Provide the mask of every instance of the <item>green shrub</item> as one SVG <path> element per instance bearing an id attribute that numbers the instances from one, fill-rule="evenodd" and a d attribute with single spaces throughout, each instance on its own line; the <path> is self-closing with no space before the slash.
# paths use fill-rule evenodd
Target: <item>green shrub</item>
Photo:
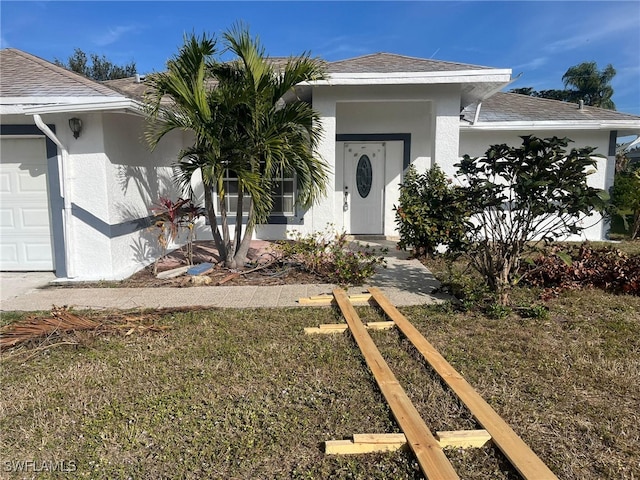
<path id="1" fill-rule="evenodd" d="M 640 166 L 634 170 L 624 171 L 616 174 L 614 184 L 611 188 L 611 199 L 613 207 L 613 218 L 621 220 L 624 226 L 624 231 L 630 235 L 631 239 L 640 238 Z"/>
<path id="2" fill-rule="evenodd" d="M 501 320 L 509 316 L 512 312 L 511 308 L 498 302 L 496 302 L 488 305 L 485 309 L 485 314 L 490 318 L 498 320 Z"/>
<path id="3" fill-rule="evenodd" d="M 465 154 L 457 165 L 457 177 L 465 187 L 466 204 L 472 209 L 472 222 L 466 223 L 468 241 L 464 253 L 473 268 L 480 273 L 491 290 L 497 294 L 502 305 L 508 304 L 509 291 L 519 280 L 518 269 L 526 253 L 540 243 L 563 238 L 570 234 L 579 234 L 586 226 L 581 222 L 591 214 L 604 211 L 608 205 L 608 193 L 588 185 L 587 177 L 596 171 L 597 161 L 594 147 L 568 148 L 569 139 L 555 137 L 542 139 L 532 136 L 522 136 L 522 146 L 514 147 L 504 144 L 490 146 L 483 156 L 473 158 Z"/>
<path id="4" fill-rule="evenodd" d="M 535 304 L 530 305 L 526 305 L 518 307 L 517 310 L 518 314 L 523 318 L 530 318 L 544 320 L 549 318 L 549 309 L 545 305 Z"/>
<path id="5" fill-rule="evenodd" d="M 332 283 L 340 285 L 361 285 L 369 278 L 375 274 L 376 267 L 381 266 L 386 267 L 384 256 L 388 249 L 375 249 L 368 245 L 355 247 L 349 244 L 345 233 L 337 233 L 329 226 L 326 230 L 306 235 L 296 232 L 291 232 L 292 241 L 279 243 L 278 247 L 284 259 L 295 262 L 299 267 L 306 271 L 317 275 Z"/>
<path id="6" fill-rule="evenodd" d="M 429 170 L 422 174 L 418 174 L 413 165 L 409 168 L 400 187 L 399 205 L 394 208 L 399 229 L 400 238 L 399 247 L 403 249 L 412 248 L 416 255 L 433 255 L 440 244 L 447 244 L 453 251 L 457 250 L 456 245 L 465 241 L 465 221 L 468 216 L 460 188 L 452 186 L 440 168 L 436 165 Z"/>

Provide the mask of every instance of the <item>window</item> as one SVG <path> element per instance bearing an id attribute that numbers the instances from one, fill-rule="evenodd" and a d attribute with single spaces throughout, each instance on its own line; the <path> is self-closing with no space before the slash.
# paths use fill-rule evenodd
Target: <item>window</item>
<path id="1" fill-rule="evenodd" d="M 225 192 L 226 192 L 225 199 L 226 208 L 228 215 L 235 215 L 236 211 L 238 196 L 238 180 L 233 171 L 226 170 L 223 180 Z M 243 214 L 244 216 L 248 215 L 249 207 L 248 197 L 245 196 L 243 203 Z"/>
<path id="2" fill-rule="evenodd" d="M 272 215 L 294 216 L 295 212 L 295 177 L 282 177 L 274 180 L 272 186 L 273 206 Z M 223 180 L 226 193 L 225 199 L 228 215 L 235 215 L 236 211 L 238 195 L 238 181 L 234 172 L 226 170 Z M 243 216 L 248 215 L 249 207 L 248 197 L 245 196 L 243 204 Z"/>
<path id="3" fill-rule="evenodd" d="M 293 177 L 283 177 L 273 181 L 272 194 L 274 204 L 272 214 L 289 216 L 293 216 L 295 212 L 295 182 Z"/>

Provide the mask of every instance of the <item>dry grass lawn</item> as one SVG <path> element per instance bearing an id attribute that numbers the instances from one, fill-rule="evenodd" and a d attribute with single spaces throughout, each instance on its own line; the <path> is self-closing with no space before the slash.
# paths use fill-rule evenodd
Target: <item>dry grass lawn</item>
<path id="1" fill-rule="evenodd" d="M 0 442 L 2 477 L 21 478 L 35 475 L 9 472 L 16 461 L 63 462 L 76 468 L 74 472 L 37 472 L 37 478 L 170 478 L 418 479 L 423 478 L 410 452 L 344 457 L 324 456 L 322 442 L 368 432 L 397 432 L 397 427 L 350 334 L 305 336 L 302 328 L 341 320 L 333 309 L 308 307 L 295 309 L 249 310 L 215 310 L 167 314 L 158 323 L 172 326 L 168 333 L 124 336 L 84 334 L 68 337 L 79 345 L 64 345 L 32 353 L 34 349 L 3 353 L 0 404 Z M 570 292 L 550 302 L 548 319 L 524 319 L 513 314 L 500 321 L 479 314 L 456 312 L 448 306 L 408 308 L 402 311 L 510 424 L 561 479 L 640 479 L 640 298 L 589 292 Z M 373 338 L 432 431 L 477 427 L 466 409 L 452 396 L 397 331 L 375 332 Z M 477 450 L 446 452 L 462 479 L 509 479 L 518 477 L 499 452 L 489 447 Z M 381 320 L 379 312 L 367 306 L 358 309 L 364 320 Z M 3 321 L 15 320 L 19 315 L 8 315 Z"/>

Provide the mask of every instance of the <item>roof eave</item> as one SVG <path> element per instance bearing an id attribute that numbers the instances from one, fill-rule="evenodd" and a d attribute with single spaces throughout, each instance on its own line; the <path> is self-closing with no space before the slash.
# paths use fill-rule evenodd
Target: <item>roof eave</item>
<path id="1" fill-rule="evenodd" d="M 133 113 L 143 113 L 143 105 L 141 102 L 125 97 L 114 98 L 113 100 L 99 100 L 101 101 L 79 99 L 76 97 L 71 102 L 54 103 L 24 106 L 23 110 L 26 115 L 41 114 L 63 113 L 82 112 L 105 111 L 129 111 Z"/>
<path id="2" fill-rule="evenodd" d="M 566 130 L 605 130 L 607 131 L 616 130 L 622 133 L 631 134 L 640 134 L 640 121 L 632 120 L 582 121 L 569 120 L 565 121 L 534 121 L 494 122 L 480 122 L 473 124 L 460 124 L 460 130 L 501 131 L 514 131 L 525 130 L 536 131 L 557 129 Z"/>
<path id="3" fill-rule="evenodd" d="M 331 73 L 323 80 L 308 82 L 309 85 L 382 85 L 430 84 L 475 83 L 506 83 L 511 80 L 511 69 L 484 69 L 482 70 L 442 71 L 434 72 L 400 72 L 378 73 Z"/>

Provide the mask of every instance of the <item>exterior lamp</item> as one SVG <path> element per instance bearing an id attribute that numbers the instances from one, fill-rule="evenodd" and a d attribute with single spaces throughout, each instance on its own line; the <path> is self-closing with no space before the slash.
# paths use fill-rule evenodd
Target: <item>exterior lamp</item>
<path id="1" fill-rule="evenodd" d="M 77 139 L 79 136 L 82 130 L 82 122 L 79 118 L 75 117 L 69 119 L 69 126 L 72 132 L 75 139 Z"/>

